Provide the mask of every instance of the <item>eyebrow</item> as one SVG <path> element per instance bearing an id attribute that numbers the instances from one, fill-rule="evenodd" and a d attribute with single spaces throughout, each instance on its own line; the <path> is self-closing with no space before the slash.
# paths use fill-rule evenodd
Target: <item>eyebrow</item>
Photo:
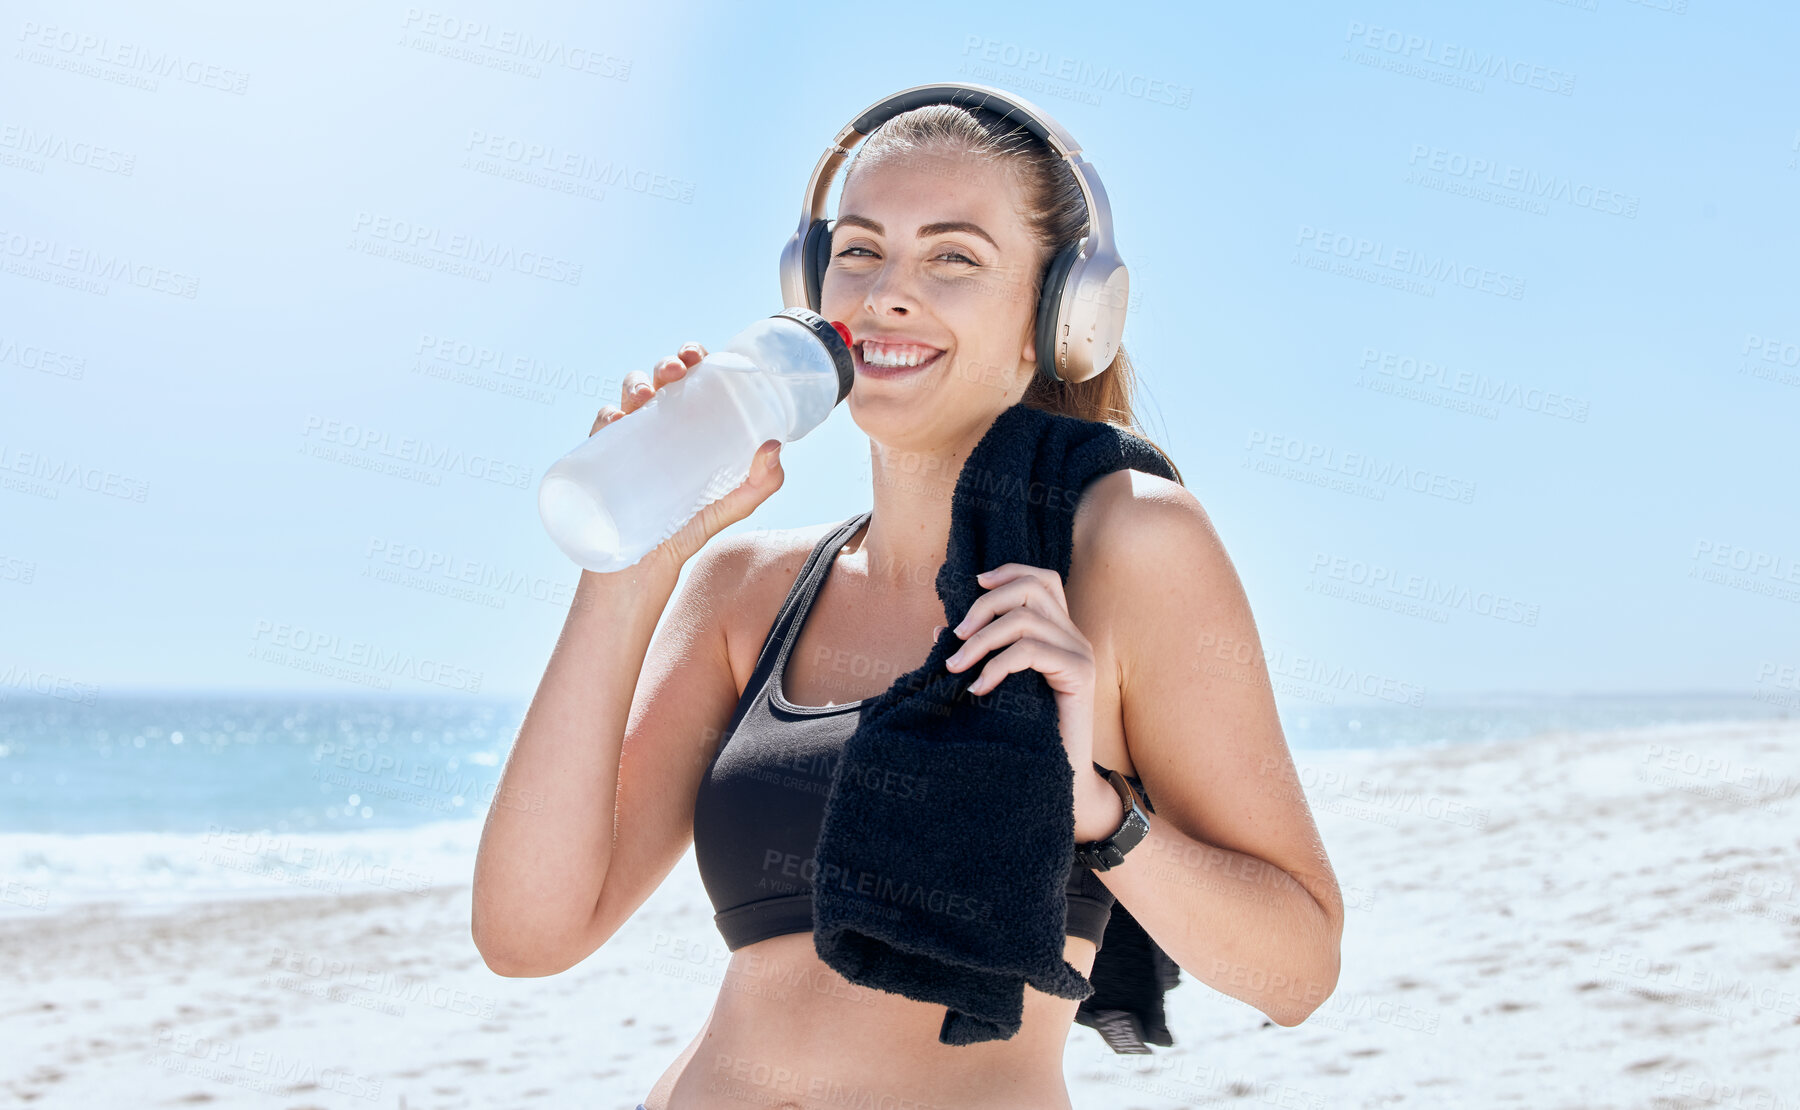
<path id="1" fill-rule="evenodd" d="M 978 225 L 965 221 L 945 221 L 923 225 L 917 231 L 918 237 L 923 238 L 950 232 L 965 232 L 980 236 L 996 249 L 1000 248 L 990 235 Z M 873 220 L 856 214 L 842 215 L 837 219 L 836 224 L 864 227 L 879 235 L 886 235 L 883 225 Z"/>

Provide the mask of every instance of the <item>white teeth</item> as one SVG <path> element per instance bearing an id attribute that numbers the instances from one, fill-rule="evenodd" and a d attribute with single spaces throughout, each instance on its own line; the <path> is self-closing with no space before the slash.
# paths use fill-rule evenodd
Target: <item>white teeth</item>
<path id="1" fill-rule="evenodd" d="M 865 343 L 863 347 L 864 360 L 867 365 L 881 367 L 909 367 L 916 366 L 935 357 L 938 352 L 917 347 L 891 347 L 871 341 Z"/>

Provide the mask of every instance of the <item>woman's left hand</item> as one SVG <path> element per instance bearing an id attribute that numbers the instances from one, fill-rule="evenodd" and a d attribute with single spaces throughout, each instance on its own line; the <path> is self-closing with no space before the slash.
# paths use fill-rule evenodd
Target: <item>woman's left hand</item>
<path id="1" fill-rule="evenodd" d="M 1055 695 L 1061 737 L 1074 774 L 1076 842 L 1100 840 L 1119 827 L 1124 808 L 1116 792 L 1093 768 L 1093 737 L 1096 708 L 1097 668 L 1092 645 L 1069 615 L 1061 577 L 1049 569 L 1008 562 L 976 576 L 987 592 L 976 600 L 953 632 L 965 641 L 960 649 L 945 662 L 954 673 L 998 650 L 967 689 L 972 696 L 989 692 L 1008 674 L 1032 668 L 1042 674 Z"/>

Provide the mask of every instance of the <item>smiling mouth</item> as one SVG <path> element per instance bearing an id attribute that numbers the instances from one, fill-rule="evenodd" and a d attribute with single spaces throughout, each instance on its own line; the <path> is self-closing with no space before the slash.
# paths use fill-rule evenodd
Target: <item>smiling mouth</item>
<path id="1" fill-rule="evenodd" d="M 879 376 L 903 374 L 931 366 L 942 357 L 944 351 L 915 344 L 882 344 L 871 341 L 858 342 L 853 348 L 857 370 Z"/>

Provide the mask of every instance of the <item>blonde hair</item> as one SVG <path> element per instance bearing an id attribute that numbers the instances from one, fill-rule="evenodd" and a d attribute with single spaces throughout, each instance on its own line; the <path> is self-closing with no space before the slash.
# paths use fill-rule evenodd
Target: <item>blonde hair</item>
<path id="1" fill-rule="evenodd" d="M 1087 235 L 1089 219 L 1083 194 L 1072 170 L 1043 140 L 993 110 L 935 103 L 889 118 L 861 143 L 844 176 L 845 183 L 859 166 L 872 166 L 896 154 L 916 155 L 923 151 L 944 149 L 970 161 L 1000 163 L 1023 187 L 1023 221 L 1041 253 L 1030 288 L 1039 290 L 1050 260 L 1064 247 Z M 1137 382 L 1131 360 L 1122 344 L 1105 371 L 1083 382 L 1058 381 L 1043 371 L 1034 374 L 1021 401 L 1028 406 L 1057 414 L 1111 424 L 1143 438 L 1164 457 L 1180 482 L 1180 473 L 1172 458 L 1145 434 L 1132 408 Z"/>

